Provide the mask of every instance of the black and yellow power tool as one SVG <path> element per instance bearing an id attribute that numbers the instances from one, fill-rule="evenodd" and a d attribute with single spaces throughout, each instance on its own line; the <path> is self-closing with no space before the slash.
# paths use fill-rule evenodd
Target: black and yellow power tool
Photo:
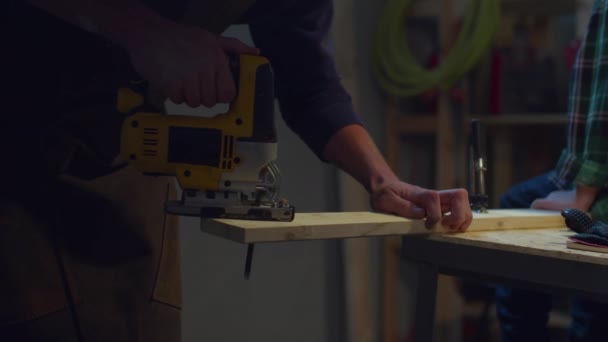
<path id="1" fill-rule="evenodd" d="M 210 218 L 224 218 L 287 221 L 293 221 L 295 210 L 286 200 L 279 198 L 281 177 L 275 162 L 277 155 L 277 137 L 274 119 L 274 86 L 272 69 L 267 59 L 260 56 L 241 55 L 231 57 L 231 67 L 238 91 L 227 112 L 211 117 L 168 115 L 162 113 L 139 111 L 127 116 L 122 128 L 120 158 L 145 174 L 175 176 L 183 192 L 181 200 L 166 202 L 166 211 L 172 214 Z M 126 88 L 118 98 L 119 110 L 126 111 L 142 103 L 142 96 Z"/>

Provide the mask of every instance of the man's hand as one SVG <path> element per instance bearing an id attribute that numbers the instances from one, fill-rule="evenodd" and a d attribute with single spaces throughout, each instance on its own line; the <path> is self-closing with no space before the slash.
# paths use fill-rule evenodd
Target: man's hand
<path id="1" fill-rule="evenodd" d="M 219 103 L 227 103 L 233 100 L 236 94 L 236 90 L 226 53 L 258 55 L 259 51 L 255 48 L 248 46 L 236 39 L 217 36 L 202 29 L 185 27 L 179 24 L 175 24 L 158 31 L 151 35 L 151 31 L 142 31 L 142 35 L 132 38 L 125 46 L 137 71 L 154 86 L 163 91 L 165 96 L 178 104 L 185 103 L 191 107 L 197 107 L 201 105 L 212 107 Z"/>
<path id="2" fill-rule="evenodd" d="M 372 207 L 375 211 L 393 214 L 412 219 L 421 219 L 426 218 L 426 223 L 427 228 L 431 228 L 440 222 L 452 230 L 459 231 L 465 231 L 472 221 L 472 214 L 469 203 L 467 190 L 461 189 L 455 189 L 439 191 L 425 189 L 396 180 L 387 183 L 371 193 L 371 203 Z"/>
<path id="3" fill-rule="evenodd" d="M 560 190 L 552 192 L 544 198 L 538 199 L 532 203 L 531 208 L 535 209 L 539 209 L 559 211 L 569 208 L 578 209 L 585 212 L 589 211 L 595 199 L 599 189 L 578 184 L 575 189 L 567 191 Z"/>
<path id="4" fill-rule="evenodd" d="M 367 131 L 361 125 L 350 125 L 343 128 L 332 137 L 326 146 L 324 153 L 325 157 L 347 172 L 362 184 L 370 194 L 370 202 L 373 210 L 384 213 L 396 215 L 411 219 L 426 219 L 426 228 L 431 228 L 440 222 L 454 231 L 465 231 L 472 221 L 472 216 L 467 191 L 463 189 L 453 189 L 440 191 L 430 190 L 406 183 L 400 180 L 391 169 L 377 148 Z"/>

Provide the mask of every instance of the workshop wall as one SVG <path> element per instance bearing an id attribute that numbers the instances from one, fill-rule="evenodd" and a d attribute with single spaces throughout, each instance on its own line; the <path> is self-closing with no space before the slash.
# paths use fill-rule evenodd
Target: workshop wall
<path id="1" fill-rule="evenodd" d="M 255 247 L 251 278 L 245 281 L 243 274 L 247 246 L 226 241 L 200 232 L 198 219 L 182 219 L 180 231 L 181 236 L 183 287 L 183 341 L 207 341 L 222 342 L 247 341 L 251 342 L 284 341 L 341 341 L 341 279 L 339 244 L 331 241 L 262 244 Z M 295 205 L 298 212 L 336 210 L 334 173 L 330 166 L 322 164 L 294 134 L 285 126 L 277 110 L 276 118 L 279 137 L 279 158 L 278 165 L 282 172 L 282 193 Z M 244 27 L 231 27 L 224 35 L 236 37 L 251 44 L 248 30 Z M 169 109 L 176 112 L 188 111 L 188 107 L 169 105 Z"/>

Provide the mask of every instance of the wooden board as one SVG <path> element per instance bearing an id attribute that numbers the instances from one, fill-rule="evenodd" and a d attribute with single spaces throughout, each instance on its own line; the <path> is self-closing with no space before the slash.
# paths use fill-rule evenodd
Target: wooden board
<path id="1" fill-rule="evenodd" d="M 608 265 L 608 254 L 589 251 L 585 251 L 567 248 L 568 238 L 576 233 L 564 227 L 561 228 L 519 230 L 466 232 L 466 233 L 450 235 L 437 235 L 429 236 L 428 239 L 443 241 L 455 244 L 466 245 L 520 253 L 531 255 L 536 255 L 567 260 L 585 262 L 604 265 Z"/>
<path id="2" fill-rule="evenodd" d="M 608 253 L 608 247 L 601 247 L 584 244 L 569 240 L 566 243 L 566 244 L 568 248 L 573 249 L 587 251 L 598 253 Z"/>
<path id="3" fill-rule="evenodd" d="M 423 220 L 411 220 L 391 215 L 368 212 L 329 212 L 325 213 L 297 213 L 293 222 L 278 222 L 223 219 L 201 220 L 201 231 L 241 243 L 253 243 L 306 240 L 333 239 L 341 239 L 361 237 L 384 236 L 437 233 L 448 233 L 447 229 L 439 224 L 430 231 L 426 229 Z M 528 209 L 507 210 L 497 209 L 484 214 L 474 213 L 474 219 L 468 231 L 484 231 L 518 229 L 551 228 L 558 228 L 565 227 L 564 221 L 559 212 Z"/>

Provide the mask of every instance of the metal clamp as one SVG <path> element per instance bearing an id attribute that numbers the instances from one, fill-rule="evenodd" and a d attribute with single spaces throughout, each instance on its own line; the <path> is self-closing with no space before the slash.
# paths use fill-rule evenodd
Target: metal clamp
<path id="1" fill-rule="evenodd" d="M 485 150 L 482 143 L 483 137 L 482 135 L 481 124 L 478 119 L 473 119 L 470 146 L 470 160 L 471 166 L 470 181 L 471 189 L 469 199 L 472 210 L 481 213 L 487 213 L 488 203 L 488 196 L 486 190 L 486 180 L 487 164 L 485 156 Z"/>

